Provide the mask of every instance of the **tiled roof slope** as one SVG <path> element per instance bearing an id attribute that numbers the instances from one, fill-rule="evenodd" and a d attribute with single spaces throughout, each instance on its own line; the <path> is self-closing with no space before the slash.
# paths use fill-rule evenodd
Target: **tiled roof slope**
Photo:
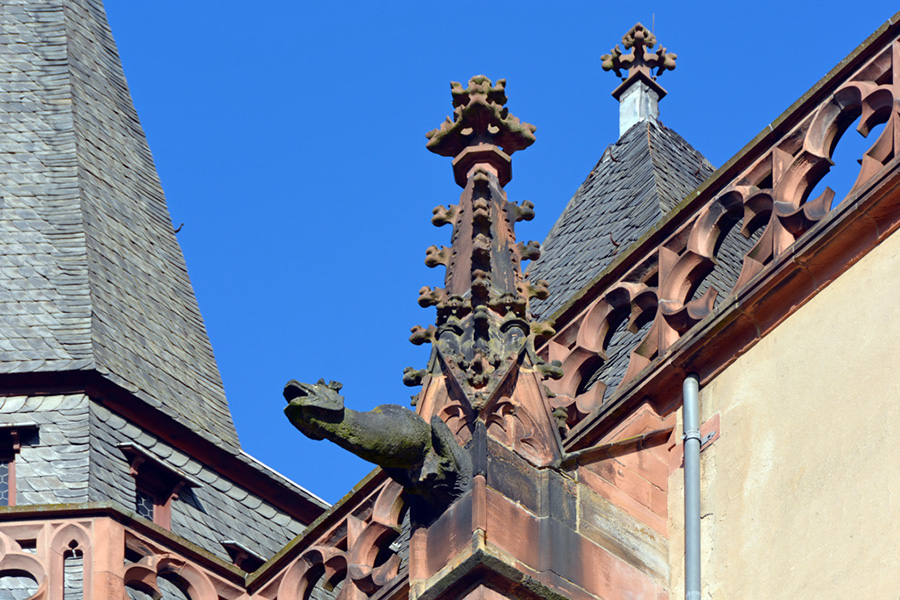
<path id="1" fill-rule="evenodd" d="M 175 448 L 99 404 L 91 403 L 90 410 L 91 452 L 89 497 L 91 501 L 113 500 L 128 508 L 134 507 L 135 481 L 129 472 L 127 459 L 117 445 L 125 443 L 134 443 L 161 462 L 201 483 L 200 487 L 183 490 L 171 505 L 172 532 L 225 559 L 229 557 L 221 542 L 235 539 L 265 559 L 271 557 L 295 536 L 299 535 L 306 524 L 278 509 L 264 499 L 199 461 Z M 305 490 L 296 489 L 297 502 L 311 499 Z"/>
<path id="2" fill-rule="evenodd" d="M 623 250 L 638 239 L 668 211 L 682 200 L 714 171 L 712 165 L 679 135 L 654 119 L 637 123 L 603 153 L 602 157 L 572 198 L 543 243 L 541 257 L 530 265 L 528 272 L 531 280 L 546 279 L 549 283 L 550 297 L 543 301 L 536 300 L 531 303 L 532 314 L 538 318 L 549 318 L 599 273 L 614 257 L 618 250 Z"/>
<path id="3" fill-rule="evenodd" d="M 94 369 L 146 402 L 229 450 L 238 451 L 239 445 L 214 357 L 174 232 L 154 163 L 129 93 L 102 3 L 98 0 L 9 0 L 0 4 L 0 23 L 5 34 L 0 50 L 0 288 L 0 373 Z"/>

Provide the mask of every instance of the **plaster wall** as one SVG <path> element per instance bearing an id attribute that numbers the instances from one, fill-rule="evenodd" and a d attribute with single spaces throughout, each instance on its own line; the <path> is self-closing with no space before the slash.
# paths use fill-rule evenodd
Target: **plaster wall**
<path id="1" fill-rule="evenodd" d="M 900 529 L 900 454 L 894 446 L 900 422 L 900 319 L 895 303 L 900 292 L 900 234 L 887 239 L 784 322 L 701 390 L 701 420 L 721 414 L 721 437 L 701 454 L 702 492 L 703 598 L 896 598 L 900 592 L 900 554 L 895 550 Z M 679 598 L 683 591 L 683 470 L 677 469 L 669 478 L 671 596 Z"/>

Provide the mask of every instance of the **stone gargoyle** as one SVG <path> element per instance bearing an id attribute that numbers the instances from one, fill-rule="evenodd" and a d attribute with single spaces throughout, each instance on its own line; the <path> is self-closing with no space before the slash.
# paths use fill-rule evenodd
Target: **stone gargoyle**
<path id="1" fill-rule="evenodd" d="M 306 384 L 291 380 L 285 387 L 284 396 L 288 403 L 284 413 L 302 433 L 314 440 L 328 439 L 365 460 L 378 465 L 392 478 L 410 492 L 419 496 L 434 508 L 446 507 L 472 484 L 472 461 L 468 452 L 460 447 L 447 425 L 436 416 L 428 423 L 417 414 L 403 407 L 395 405 L 381 405 L 368 412 L 360 412 L 344 407 L 344 399 L 339 393 L 342 384 L 334 382 L 327 384 L 322 380 L 315 384 Z"/>

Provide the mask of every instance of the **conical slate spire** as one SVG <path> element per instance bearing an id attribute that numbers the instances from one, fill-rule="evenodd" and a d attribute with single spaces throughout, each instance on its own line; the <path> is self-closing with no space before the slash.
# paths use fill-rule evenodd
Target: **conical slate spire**
<path id="1" fill-rule="evenodd" d="M 0 277 L 4 309 L 0 318 L 0 373 L 94 372 L 149 406 L 182 423 L 214 443 L 236 451 L 238 443 L 215 360 L 188 276 L 148 145 L 134 109 L 102 3 L 97 0 L 24 0 L 4 5 L 0 12 L 4 32 L 17 43 L 0 45 L 3 64 L 10 67 L 0 71 L 0 185 Z"/>
<path id="2" fill-rule="evenodd" d="M 677 133 L 655 120 L 649 120 L 633 127 L 614 144 L 608 147 L 573 196 L 542 243 L 542 256 L 528 267 L 528 276 L 549 281 L 550 298 L 532 303 L 531 312 L 539 318 L 556 318 L 559 310 L 577 298 L 583 289 L 630 245 L 641 237 L 700 184 L 713 173 L 714 168 L 704 156 Z"/>

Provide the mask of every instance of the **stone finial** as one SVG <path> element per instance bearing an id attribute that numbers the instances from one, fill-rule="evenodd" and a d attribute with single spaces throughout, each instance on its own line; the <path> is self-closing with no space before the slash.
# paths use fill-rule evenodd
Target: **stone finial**
<path id="1" fill-rule="evenodd" d="M 454 110 L 453 119 L 447 118 L 440 128 L 429 131 L 426 136 L 429 140 L 426 146 L 429 150 L 443 156 L 456 157 L 467 147 L 482 144 L 490 144 L 500 147 L 508 156 L 533 144 L 536 127 L 527 123 L 522 123 L 505 108 L 507 100 L 505 93 L 505 79 L 499 79 L 495 86 L 488 77 L 481 75 L 470 78 L 467 89 L 458 82 L 451 82 L 451 88 Z"/>
<path id="2" fill-rule="evenodd" d="M 657 77 L 667 70 L 675 70 L 677 55 L 669 52 L 661 45 L 654 51 L 657 41 L 654 34 L 645 28 L 641 23 L 637 23 L 621 39 L 626 50 L 632 51 L 624 55 L 617 44 L 610 53 L 602 56 L 602 68 L 607 71 L 613 71 L 624 80 L 612 94 L 620 103 L 620 136 L 629 130 L 635 123 L 658 117 L 658 103 L 666 94 L 665 89 L 656 82 Z M 623 75 L 622 70 L 628 71 Z"/>
<path id="3" fill-rule="evenodd" d="M 452 83 L 454 118 L 428 134 L 428 150 L 452 158 L 456 181 L 464 188 L 458 204 L 433 208 L 433 225 L 452 225 L 451 247 L 431 246 L 426 251 L 426 266 L 445 266 L 445 288 L 421 287 L 418 302 L 423 307 L 436 306 L 436 325 L 411 328 L 411 344 L 433 344 L 434 351 L 427 370 L 405 369 L 405 384 L 443 386 L 447 393 L 421 393 L 412 404 L 419 406 L 419 398 L 446 403 L 440 407 L 419 408 L 428 418 L 395 405 L 384 405 L 366 413 L 346 409 L 337 384 L 289 382 L 284 390 L 287 416 L 298 429 L 313 440 L 326 438 L 366 460 L 381 466 L 389 476 L 431 508 L 430 519 L 469 488 L 474 476 L 472 453 L 487 452 L 484 443 L 463 447 L 457 420 L 443 409 L 460 406 L 459 418 L 479 417 L 476 411 L 483 411 L 482 431 L 500 431 L 509 446 L 541 448 L 533 462 L 548 465 L 561 455 L 557 439 L 546 426 L 543 435 L 533 432 L 545 407 L 540 396 L 524 393 L 522 402 L 505 385 L 535 375 L 531 365 L 538 363 L 533 340 L 551 331 L 532 322 L 527 311 L 529 299 L 547 296 L 546 282 L 529 282 L 521 267 L 523 261 L 538 259 L 540 248 L 538 242 L 516 243 L 514 223 L 534 217 L 533 203 L 525 201 L 520 205 L 508 200 L 503 187 L 511 178 L 511 154 L 533 144 L 535 127 L 519 121 L 506 109 L 505 81 L 499 80 L 496 85 L 482 75 L 471 79 L 467 88 Z M 523 401 L 532 405 L 515 417 Z M 475 420 L 462 421 L 475 428 Z"/>

